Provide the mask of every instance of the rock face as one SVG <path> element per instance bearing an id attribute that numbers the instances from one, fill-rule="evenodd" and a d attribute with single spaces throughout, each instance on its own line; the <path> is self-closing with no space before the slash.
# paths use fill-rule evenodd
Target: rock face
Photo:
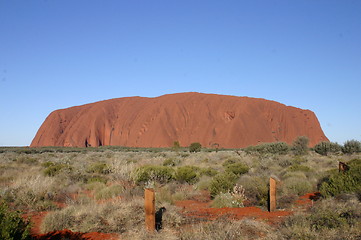
<path id="1" fill-rule="evenodd" d="M 92 147 L 107 145 L 115 145 L 133 147 L 171 147 L 175 141 L 179 141 L 181 146 L 188 146 L 193 142 L 199 142 L 205 147 L 211 147 L 218 143 L 220 148 L 239 148 L 266 142 L 282 141 L 291 144 L 297 136 L 308 136 L 311 146 L 323 141 L 328 141 L 321 128 L 315 114 L 311 111 L 283 105 L 277 102 L 262 99 L 221 95 L 196 93 L 177 93 L 154 98 L 134 97 L 112 99 L 55 111 L 50 114 L 40 128 L 32 142 L 31 147 L 47 146 Z"/>

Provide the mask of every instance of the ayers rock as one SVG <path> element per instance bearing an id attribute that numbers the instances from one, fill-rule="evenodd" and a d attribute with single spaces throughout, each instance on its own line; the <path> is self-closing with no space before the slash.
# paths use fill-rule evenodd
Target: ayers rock
<path id="1" fill-rule="evenodd" d="M 276 102 L 263 99 L 212 94 L 192 93 L 176 93 L 153 98 L 139 97 L 127 97 L 102 101 L 55 111 L 50 114 L 40 128 L 32 142 L 30 147 L 52 146 L 81 147 L 111 145 L 134 147 L 171 147 L 175 141 L 179 141 L 181 146 L 188 146 L 193 142 L 199 142 L 205 147 L 210 147 L 216 143 L 222 148 L 239 148 L 266 142 L 282 141 L 291 144 L 297 136 L 308 136 L 311 146 L 323 141 L 328 141 L 322 130 L 315 114 L 311 111 L 288 106 Z"/>

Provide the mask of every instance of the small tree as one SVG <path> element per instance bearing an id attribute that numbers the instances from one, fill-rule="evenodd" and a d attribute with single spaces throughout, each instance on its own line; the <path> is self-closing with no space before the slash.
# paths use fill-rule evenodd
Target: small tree
<path id="1" fill-rule="evenodd" d="M 356 140 L 349 140 L 348 142 L 347 140 L 342 148 L 342 152 L 347 154 L 358 153 L 356 152 L 361 152 L 361 142 L 360 142 Z"/>
<path id="2" fill-rule="evenodd" d="M 321 142 L 314 146 L 314 151 L 322 155 L 327 156 L 329 152 L 330 153 L 336 153 L 340 151 L 341 150 L 341 146 L 339 144 L 330 142 Z"/>
<path id="3" fill-rule="evenodd" d="M 302 155 L 306 154 L 308 150 L 308 146 L 309 140 L 307 137 L 303 136 L 298 136 L 294 142 L 293 141 L 292 149 L 296 155 Z"/>
<path id="4" fill-rule="evenodd" d="M 189 147 L 189 151 L 192 152 L 200 152 L 201 150 L 202 145 L 198 142 L 193 142 L 195 143 L 191 143 Z"/>
<path id="5" fill-rule="evenodd" d="M 177 168 L 175 174 L 175 179 L 180 182 L 183 183 L 187 182 L 187 183 L 191 184 L 197 182 L 199 179 L 197 172 L 199 171 L 199 168 L 192 166 L 183 166 Z"/>
<path id="6" fill-rule="evenodd" d="M 179 141 L 175 141 L 174 140 L 172 149 L 175 151 L 179 151 L 180 147 L 180 145 Z"/>

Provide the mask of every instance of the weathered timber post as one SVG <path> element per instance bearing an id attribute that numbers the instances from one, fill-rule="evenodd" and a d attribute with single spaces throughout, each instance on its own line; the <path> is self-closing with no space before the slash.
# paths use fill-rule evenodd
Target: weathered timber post
<path id="1" fill-rule="evenodd" d="M 155 229 L 155 194 L 154 189 L 145 189 L 145 222 L 147 230 L 153 232 Z"/>
<path id="2" fill-rule="evenodd" d="M 274 178 L 270 177 L 269 196 L 269 211 L 272 212 L 276 210 L 276 180 Z"/>

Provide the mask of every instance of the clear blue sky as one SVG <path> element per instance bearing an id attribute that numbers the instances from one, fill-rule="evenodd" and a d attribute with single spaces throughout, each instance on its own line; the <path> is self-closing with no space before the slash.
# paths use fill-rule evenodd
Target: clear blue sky
<path id="1" fill-rule="evenodd" d="M 198 92 L 264 98 L 315 112 L 327 137 L 332 141 L 341 143 L 350 139 L 361 140 L 361 0 L 285 0 L 281 1 L 265 0 L 216 0 L 161 0 L 0 0 L 0 146 L 16 146 L 29 145 L 37 130 L 50 112 L 57 109 L 113 98 L 133 96 L 153 97 L 170 93 L 194 91 Z"/>

